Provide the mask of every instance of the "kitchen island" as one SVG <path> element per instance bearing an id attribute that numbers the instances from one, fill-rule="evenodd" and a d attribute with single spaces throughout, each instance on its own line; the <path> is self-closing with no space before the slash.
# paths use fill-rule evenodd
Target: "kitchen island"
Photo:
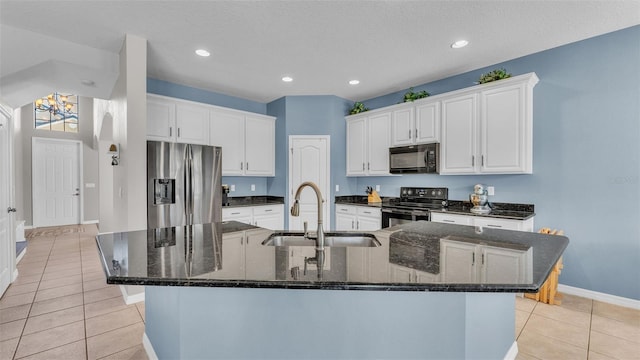
<path id="1" fill-rule="evenodd" d="M 160 358 L 320 358 L 343 359 L 366 358 L 454 358 L 515 358 L 517 347 L 514 340 L 515 292 L 536 292 L 568 244 L 567 237 L 424 222 L 417 222 L 375 232 L 381 247 L 328 247 L 322 272 L 304 258 L 314 257 L 315 249 L 309 246 L 267 246 L 261 244 L 273 231 L 230 222 L 99 235 L 97 239 L 109 283 L 145 285 L 146 311 L 145 348 Z"/>

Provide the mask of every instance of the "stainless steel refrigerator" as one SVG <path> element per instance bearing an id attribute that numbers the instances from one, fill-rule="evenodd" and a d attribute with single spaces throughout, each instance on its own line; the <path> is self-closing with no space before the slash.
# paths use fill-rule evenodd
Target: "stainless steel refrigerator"
<path id="1" fill-rule="evenodd" d="M 147 172 L 148 184 L 147 191 L 148 205 L 147 220 L 149 229 L 153 229 L 196 224 L 203 224 L 221 221 L 221 205 L 222 201 L 221 182 L 221 147 L 153 141 L 147 141 Z"/>

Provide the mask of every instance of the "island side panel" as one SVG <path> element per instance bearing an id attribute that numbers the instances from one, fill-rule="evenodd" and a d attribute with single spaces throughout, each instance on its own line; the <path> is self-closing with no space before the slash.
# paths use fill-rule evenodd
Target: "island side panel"
<path id="1" fill-rule="evenodd" d="M 147 287 L 146 333 L 159 358 L 266 358 L 293 359 L 314 357 L 338 359 L 367 358 L 419 358 L 424 359 L 503 358 L 514 339 L 513 300 L 510 306 L 502 299 L 493 304 L 490 297 L 514 296 L 511 294 L 486 294 L 486 298 L 472 299 L 469 293 L 308 290 L 242 288 L 166 287 Z M 479 300 L 477 306 L 469 302 Z M 490 313 L 483 317 L 478 312 Z"/>
<path id="2" fill-rule="evenodd" d="M 515 295 L 511 293 L 466 293 L 466 359 L 503 359 L 515 341 Z"/>

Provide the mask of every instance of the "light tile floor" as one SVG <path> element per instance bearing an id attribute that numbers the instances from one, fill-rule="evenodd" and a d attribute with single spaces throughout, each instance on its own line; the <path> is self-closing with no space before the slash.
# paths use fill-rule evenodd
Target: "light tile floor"
<path id="1" fill-rule="evenodd" d="M 95 243 L 96 227 L 91 225 L 33 229 L 28 236 L 27 253 L 18 265 L 19 275 L 0 300 L 0 359 L 148 359 L 141 343 L 144 329 L 144 303 L 126 305 L 117 286 L 106 284 Z M 518 342 L 518 360 L 541 359 L 594 359 L 640 359 L 640 311 L 564 294 L 562 306 L 545 305 L 526 298 L 516 297 L 515 335 Z"/>

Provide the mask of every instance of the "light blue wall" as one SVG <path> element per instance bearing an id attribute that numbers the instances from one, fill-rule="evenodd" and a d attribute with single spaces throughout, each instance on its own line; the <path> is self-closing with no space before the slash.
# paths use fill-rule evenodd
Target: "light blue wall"
<path id="1" fill-rule="evenodd" d="M 147 78 L 147 92 L 150 93 L 188 100 L 246 111 L 263 114 L 266 114 L 266 104 L 224 94 L 172 83 L 165 81 L 151 78 Z"/>
<path id="2" fill-rule="evenodd" d="M 534 149 L 533 175 L 468 176 L 408 175 L 397 177 L 358 178 L 358 189 L 380 183 L 382 195 L 397 196 L 400 186 L 449 186 L 451 199 L 467 199 L 475 183 L 495 185 L 496 194 L 490 201 L 531 203 L 536 205 L 535 228 L 546 227 L 564 229 L 571 242 L 564 256 L 565 266 L 560 278 L 562 284 L 640 300 L 640 25 L 623 30 L 516 59 L 428 84 L 414 87 L 416 91 L 426 90 L 433 95 L 473 85 L 481 73 L 503 66 L 514 75 L 535 72 L 541 80 L 534 89 Z M 392 105 L 401 100 L 405 91 L 363 101 L 371 109 Z"/>
<path id="3" fill-rule="evenodd" d="M 285 196 L 287 203 L 289 198 L 287 191 L 288 185 L 289 135 L 330 135 L 331 190 L 335 190 L 335 186 L 339 185 L 340 193 L 323 194 L 328 204 L 331 217 L 331 228 L 335 223 L 334 196 L 344 194 L 349 195 L 355 192 L 357 179 L 346 177 L 346 124 L 343 115 L 348 112 L 351 103 L 347 100 L 334 96 L 289 96 L 277 100 L 268 104 L 267 109 L 269 115 L 279 117 L 276 126 L 276 177 L 267 179 L 269 195 Z M 286 219 L 284 227 L 288 227 L 288 219 Z"/>
<path id="4" fill-rule="evenodd" d="M 204 359 L 213 357 L 228 359 L 495 359 L 503 359 L 514 342 L 515 298 L 511 293 L 412 292 L 317 290 L 238 288 L 147 286 L 145 298 L 146 323 L 145 332 L 159 359 Z"/>

